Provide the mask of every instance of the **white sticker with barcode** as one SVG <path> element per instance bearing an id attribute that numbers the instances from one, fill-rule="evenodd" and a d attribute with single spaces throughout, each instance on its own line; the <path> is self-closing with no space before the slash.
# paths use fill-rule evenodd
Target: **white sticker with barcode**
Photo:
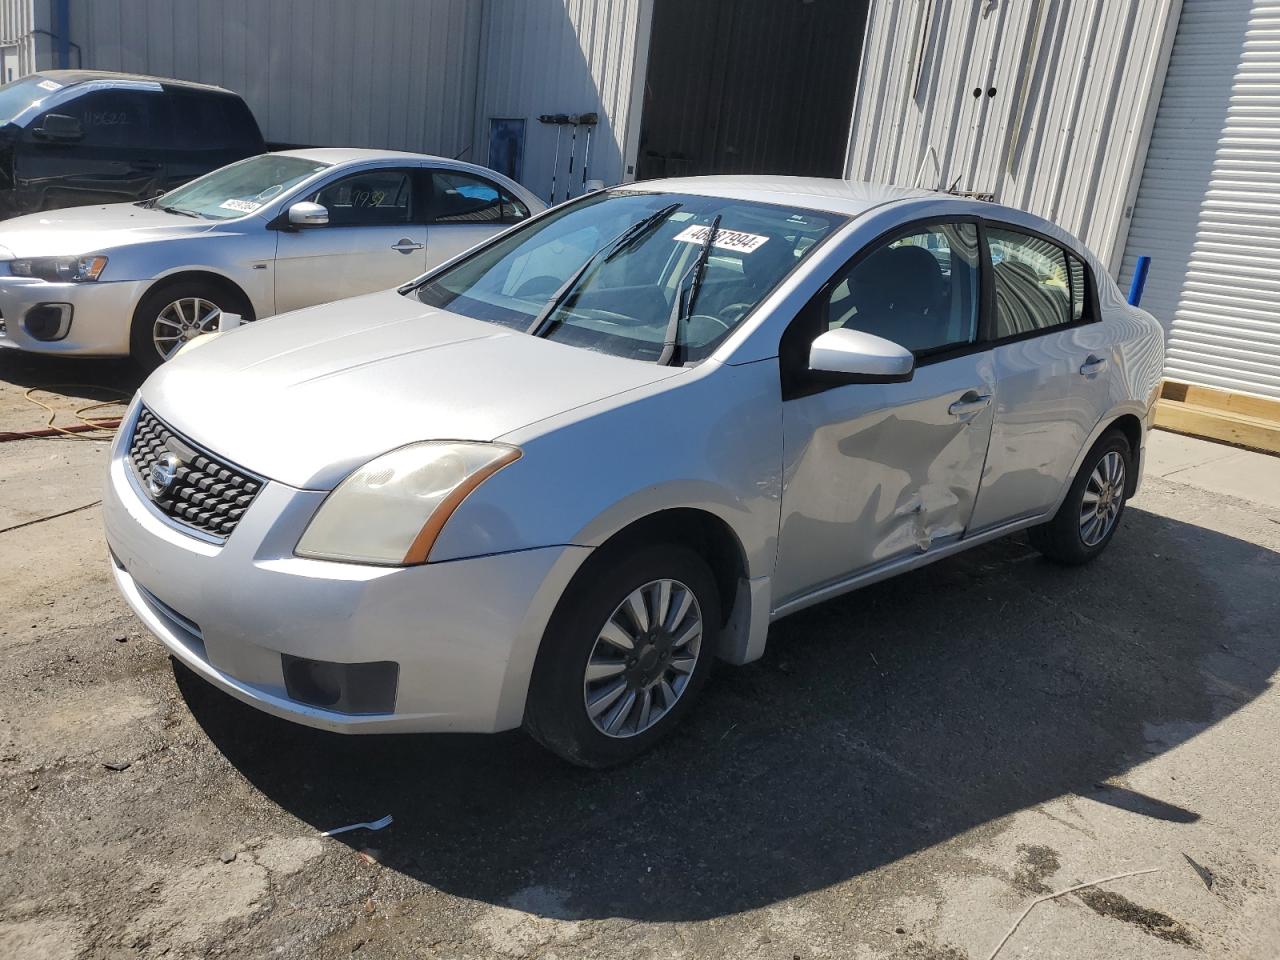
<path id="1" fill-rule="evenodd" d="M 260 208 L 263 204 L 252 201 L 235 199 L 229 199 L 224 201 L 219 205 L 221 208 L 239 212 L 250 213 L 255 211 Z"/>
<path id="2" fill-rule="evenodd" d="M 55 91 L 61 89 L 63 85 L 52 80 L 46 79 L 39 82 L 37 86 L 41 89 L 48 91 Z"/>
<path id="3" fill-rule="evenodd" d="M 718 230 L 712 246 L 741 253 L 751 253 L 767 242 L 769 237 L 737 231 L 727 230 L 722 228 Z M 701 244 L 705 242 L 711 229 L 709 225 L 696 225 L 688 228 L 675 236 L 675 241 Z"/>

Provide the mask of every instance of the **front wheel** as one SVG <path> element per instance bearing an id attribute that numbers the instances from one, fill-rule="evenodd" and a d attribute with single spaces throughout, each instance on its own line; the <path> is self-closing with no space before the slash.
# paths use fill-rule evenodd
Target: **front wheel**
<path id="1" fill-rule="evenodd" d="M 525 727 L 542 745 L 573 763 L 589 767 L 605 767 L 632 759 L 666 736 L 688 712 L 709 671 L 720 622 L 720 602 L 711 570 L 698 554 L 680 545 L 645 546 L 629 554 L 595 556 L 567 592 L 549 625 L 535 665 L 526 708 Z"/>
<path id="2" fill-rule="evenodd" d="M 1132 469 L 1132 451 L 1126 438 L 1119 430 L 1103 435 L 1087 455 L 1060 509 L 1050 522 L 1029 529 L 1028 534 L 1032 545 L 1049 559 L 1069 565 L 1083 564 L 1100 554 L 1114 535 L 1126 505 Z"/>
<path id="3" fill-rule="evenodd" d="M 237 313 L 250 320 L 249 310 L 241 298 L 214 284 L 198 280 L 170 282 L 149 291 L 140 301 L 132 320 L 130 350 L 133 359 L 145 371 L 149 372 L 173 357 L 182 346 L 199 335 L 219 330 L 223 313 Z"/>

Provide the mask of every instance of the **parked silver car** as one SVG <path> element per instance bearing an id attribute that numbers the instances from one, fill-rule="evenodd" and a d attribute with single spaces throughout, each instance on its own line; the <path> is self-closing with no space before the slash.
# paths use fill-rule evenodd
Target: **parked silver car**
<path id="1" fill-rule="evenodd" d="M 104 513 L 115 578 L 134 611 L 182 663 L 227 692 L 270 713 L 329 730 L 352 732 L 526 729 L 562 757 L 591 766 L 621 761 L 648 747 L 686 714 L 715 657 L 738 664 L 760 658 L 773 619 L 1022 528 L 1051 559 L 1086 562 L 1106 548 L 1136 487 L 1162 365 L 1162 329 L 1147 313 L 1127 305 L 1099 262 L 1059 227 L 1024 212 L 942 194 L 822 180 L 723 177 L 630 184 L 553 209 L 409 285 L 197 340 L 144 384 L 111 453 Z"/>
<path id="2" fill-rule="evenodd" d="M 218 329 L 223 312 L 240 315 L 245 321 L 400 284 L 545 208 L 542 202 L 512 180 L 472 164 L 423 155 L 359 149 L 310 149 L 259 155 L 222 168 L 153 200 L 48 211 L 0 223 L 0 345 L 47 353 L 102 356 L 131 355 L 149 370 L 197 335 Z"/>

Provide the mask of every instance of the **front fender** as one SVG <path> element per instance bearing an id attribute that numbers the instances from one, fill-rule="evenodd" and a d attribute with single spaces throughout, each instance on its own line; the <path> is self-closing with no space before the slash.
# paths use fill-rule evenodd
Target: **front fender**
<path id="1" fill-rule="evenodd" d="M 435 561 L 561 544 L 597 546 L 637 520 L 670 508 L 702 509 L 724 521 L 739 539 L 751 578 L 769 575 L 775 558 L 781 486 L 781 404 L 776 362 L 731 367 L 709 362 L 680 376 L 573 410 L 498 438 L 522 448 L 522 458 L 491 477 L 465 500 L 445 526 L 430 556 Z"/>

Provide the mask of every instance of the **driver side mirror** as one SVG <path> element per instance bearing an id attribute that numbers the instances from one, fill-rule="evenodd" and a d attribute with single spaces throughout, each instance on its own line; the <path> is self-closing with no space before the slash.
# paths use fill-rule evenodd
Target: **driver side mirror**
<path id="1" fill-rule="evenodd" d="M 915 359 L 911 351 L 893 342 L 866 332 L 848 328 L 836 328 L 819 335 L 813 342 L 810 350 L 809 369 L 815 373 L 836 375 L 832 378 L 844 383 L 894 383 L 911 381 L 914 373 Z"/>
<path id="2" fill-rule="evenodd" d="M 289 207 L 287 219 L 290 226 L 295 227 L 306 227 L 323 226 L 329 224 L 329 213 L 326 207 L 318 203 L 303 201 L 295 203 Z"/>
<path id="3" fill-rule="evenodd" d="M 63 142 L 74 142 L 83 139 L 83 129 L 80 119 L 68 115 L 48 114 L 44 117 L 42 125 L 32 131 L 35 136 L 44 140 Z"/>

